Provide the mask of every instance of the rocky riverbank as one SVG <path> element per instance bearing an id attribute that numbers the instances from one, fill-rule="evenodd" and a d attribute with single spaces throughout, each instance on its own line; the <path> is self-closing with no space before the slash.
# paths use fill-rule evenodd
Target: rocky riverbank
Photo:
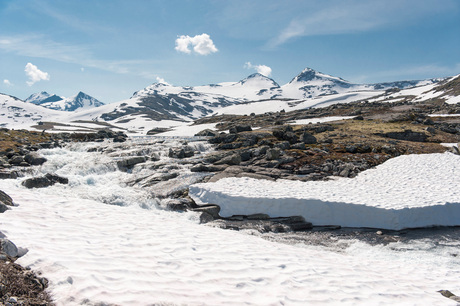
<path id="1" fill-rule="evenodd" d="M 29 269 L 23 267 L 15 263 L 16 260 L 26 254 L 28 250 L 24 248 L 18 247 L 3 234 L 0 231 L 0 302 L 4 305 L 53 305 L 51 297 L 46 290 L 48 286 L 48 280 L 40 276 Z M 14 206 L 13 199 L 7 194 L 0 190 L 0 214 Z"/>

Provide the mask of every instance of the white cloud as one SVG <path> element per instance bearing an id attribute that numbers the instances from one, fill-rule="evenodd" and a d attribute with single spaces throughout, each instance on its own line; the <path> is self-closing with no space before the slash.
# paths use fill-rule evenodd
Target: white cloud
<path id="1" fill-rule="evenodd" d="M 249 69 L 254 69 L 259 73 L 263 75 L 268 77 L 271 75 L 272 71 L 272 70 L 269 66 L 263 65 L 252 65 L 250 62 L 246 62 L 244 66 L 244 68 Z"/>
<path id="2" fill-rule="evenodd" d="M 3 82 L 7 87 L 9 87 L 13 86 L 13 85 L 8 79 L 4 79 Z"/>
<path id="3" fill-rule="evenodd" d="M 85 71 L 84 67 L 82 67 L 80 68 L 81 72 L 84 72 Z"/>
<path id="4" fill-rule="evenodd" d="M 171 85 L 167 82 L 162 78 L 157 76 L 156 78 L 157 82 L 162 84 Z"/>
<path id="5" fill-rule="evenodd" d="M 38 67 L 30 63 L 26 63 L 28 64 L 25 67 L 25 71 L 27 76 L 29 77 L 29 81 L 27 81 L 27 85 L 31 86 L 35 83 L 41 80 L 49 80 L 50 78 L 49 74 L 38 69 Z"/>
<path id="6" fill-rule="evenodd" d="M 182 35 L 177 38 L 175 42 L 176 44 L 175 50 L 179 52 L 190 54 L 192 51 L 189 47 L 193 47 L 193 51 L 198 54 L 202 55 L 206 55 L 217 52 L 219 50 L 215 46 L 213 42 L 208 34 L 203 33 L 203 34 L 192 37 L 186 35 Z"/>

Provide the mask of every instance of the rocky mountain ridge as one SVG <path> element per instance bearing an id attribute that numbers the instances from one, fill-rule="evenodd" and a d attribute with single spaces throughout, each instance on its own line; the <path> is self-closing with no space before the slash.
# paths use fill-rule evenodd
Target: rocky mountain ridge
<path id="1" fill-rule="evenodd" d="M 99 107 L 106 104 L 101 102 L 95 98 L 84 93 L 80 91 L 77 95 L 67 98 L 62 97 L 54 94 L 50 94 L 45 91 L 33 94 L 24 101 L 30 103 L 37 105 L 50 109 L 62 111 L 74 111 L 78 109 L 86 109 L 94 107 Z"/>

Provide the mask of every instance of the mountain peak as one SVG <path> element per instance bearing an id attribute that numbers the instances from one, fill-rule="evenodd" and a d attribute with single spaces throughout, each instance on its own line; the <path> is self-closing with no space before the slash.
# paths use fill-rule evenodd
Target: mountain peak
<path id="1" fill-rule="evenodd" d="M 319 72 L 311 68 L 307 67 L 302 72 L 292 79 L 290 83 L 299 82 L 306 83 L 304 82 L 309 82 L 314 80 L 331 81 L 335 83 L 346 84 L 351 84 L 351 83 L 339 77 L 335 77 L 330 75 Z"/>
<path id="2" fill-rule="evenodd" d="M 262 74 L 258 73 L 253 73 L 244 79 L 238 82 L 242 85 L 248 82 L 252 83 L 259 82 L 264 82 L 268 83 L 270 89 L 271 88 L 276 87 L 276 88 L 280 87 L 278 83 L 272 79 Z"/>

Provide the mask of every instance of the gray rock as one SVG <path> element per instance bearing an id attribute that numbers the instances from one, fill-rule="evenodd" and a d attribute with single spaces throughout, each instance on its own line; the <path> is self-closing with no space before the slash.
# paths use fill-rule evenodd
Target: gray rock
<path id="1" fill-rule="evenodd" d="M 206 129 L 201 131 L 198 133 L 194 135 L 196 136 L 201 136 L 216 137 L 218 134 L 218 132 L 208 129 Z"/>
<path id="2" fill-rule="evenodd" d="M 425 133 L 418 132 L 414 132 L 410 130 L 406 130 L 403 132 L 390 132 L 382 134 L 377 134 L 377 135 L 394 139 L 401 140 L 417 142 L 425 142 L 428 137 Z"/>
<path id="3" fill-rule="evenodd" d="M 229 130 L 229 134 L 230 133 L 234 134 L 247 131 L 252 131 L 252 128 L 248 125 L 237 125 L 233 127 L 232 126 Z"/>
<path id="4" fill-rule="evenodd" d="M 12 198 L 7 194 L 4 192 L 0 190 L 0 202 L 8 206 L 14 206 Z"/>
<path id="5" fill-rule="evenodd" d="M 19 155 L 15 155 L 9 159 L 9 163 L 12 165 L 18 165 L 23 162 L 24 162 L 24 158 L 21 156 Z"/>
<path id="6" fill-rule="evenodd" d="M 0 169 L 0 179 L 15 179 L 19 177 L 19 173 L 18 172 L 13 170 L 13 171 L 8 170 L 4 169 Z"/>
<path id="7" fill-rule="evenodd" d="M 44 176 L 40 177 L 36 177 L 27 179 L 22 182 L 22 185 L 29 189 L 34 188 L 43 188 L 51 186 L 57 183 L 64 184 L 68 184 L 68 179 L 54 174 L 49 174 L 49 173 Z"/>
<path id="8" fill-rule="evenodd" d="M 311 134 L 307 132 L 304 132 L 302 135 L 302 142 L 305 144 L 315 144 L 317 143 L 317 139 Z"/>
<path id="9" fill-rule="evenodd" d="M 290 147 L 290 145 L 288 141 L 284 141 L 280 142 L 276 143 L 275 142 L 274 147 L 278 148 L 282 150 L 288 150 Z"/>
<path id="10" fill-rule="evenodd" d="M 209 204 L 207 205 L 198 207 L 198 208 L 193 209 L 193 211 L 202 213 L 203 218 L 204 220 L 201 219 L 201 217 L 200 216 L 200 220 L 201 223 L 207 223 L 205 222 L 201 222 L 202 221 L 206 220 L 209 219 L 209 215 L 212 219 L 208 221 L 207 222 L 217 219 L 220 219 L 220 214 L 219 216 L 220 208 L 218 205 L 210 204 Z"/>
<path id="11" fill-rule="evenodd" d="M 18 253 L 18 249 L 14 243 L 7 239 L 3 239 L 0 239 L 0 244 L 1 252 L 5 254 L 10 257 L 17 257 Z"/>
<path id="12" fill-rule="evenodd" d="M 142 163 L 146 161 L 146 158 L 143 156 L 132 156 L 134 157 L 130 157 L 123 160 L 117 161 L 117 164 L 118 168 L 130 168 L 137 164 Z"/>
<path id="13" fill-rule="evenodd" d="M 279 158 L 281 154 L 281 150 L 278 148 L 271 148 L 266 151 L 266 159 L 269 160 L 275 160 Z"/>
<path id="14" fill-rule="evenodd" d="M 291 149 L 304 150 L 306 149 L 305 143 L 301 142 L 299 142 L 291 145 Z"/>
<path id="15" fill-rule="evenodd" d="M 219 161 L 214 164 L 219 165 L 226 164 L 231 165 L 238 165 L 242 162 L 241 157 L 239 154 L 236 153 L 229 156 L 227 156 L 223 158 Z"/>
<path id="16" fill-rule="evenodd" d="M 9 210 L 9 207 L 1 202 L 0 203 L 0 213 L 4 213 L 5 211 Z"/>
<path id="17" fill-rule="evenodd" d="M 41 165 L 47 161 L 47 159 L 34 152 L 33 152 L 26 155 L 25 155 L 24 159 L 28 164 L 33 165 Z"/>

